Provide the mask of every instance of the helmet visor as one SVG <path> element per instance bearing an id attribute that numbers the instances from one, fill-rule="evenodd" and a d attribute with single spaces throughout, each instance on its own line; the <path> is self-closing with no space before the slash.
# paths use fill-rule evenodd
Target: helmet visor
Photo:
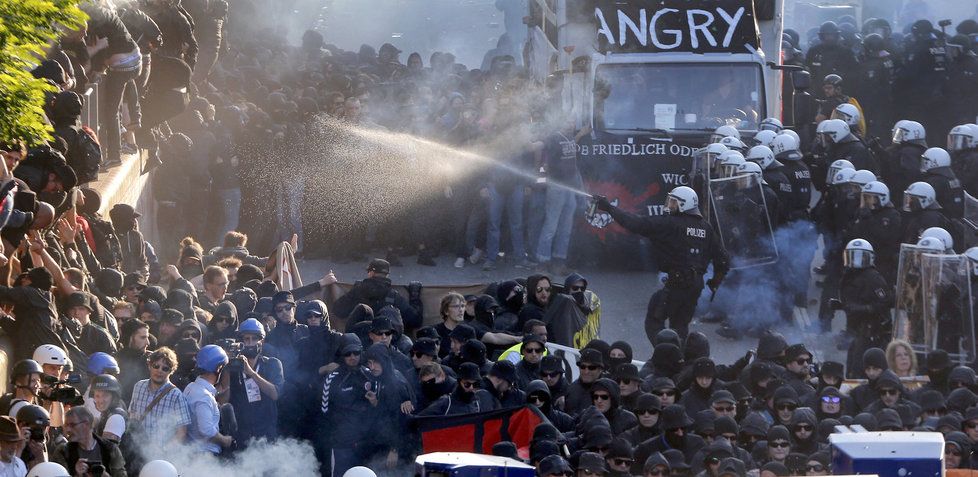
<path id="1" fill-rule="evenodd" d="M 953 152 L 960 151 L 968 148 L 969 144 L 969 139 L 967 136 L 958 134 L 952 134 L 948 136 L 947 143 L 947 147 L 948 151 Z"/>
<path id="2" fill-rule="evenodd" d="M 916 196 L 909 194 L 905 193 L 903 199 L 903 210 L 907 212 L 912 212 L 917 211 L 922 209 L 920 202 L 920 198 Z"/>
<path id="3" fill-rule="evenodd" d="M 852 116 L 836 109 L 832 113 L 830 119 L 838 119 L 842 120 L 848 124 L 852 125 Z"/>
<path id="4" fill-rule="evenodd" d="M 874 210 L 881 208 L 882 206 L 881 202 L 882 200 L 880 196 L 876 194 L 863 192 L 860 197 L 861 207 L 865 209 Z"/>
<path id="5" fill-rule="evenodd" d="M 895 143 L 902 143 L 905 139 L 908 132 L 906 129 L 901 128 L 897 128 L 893 131 L 892 142 Z"/>
<path id="6" fill-rule="evenodd" d="M 719 143 L 725 136 L 721 134 L 713 133 L 710 139 L 710 143 Z"/>
<path id="7" fill-rule="evenodd" d="M 680 203 L 678 199 L 672 195 L 668 195 L 665 202 L 665 213 L 670 214 L 678 214 L 680 211 Z"/>
<path id="8" fill-rule="evenodd" d="M 867 250 L 853 249 L 846 249 L 844 256 L 844 266 L 848 268 L 866 268 L 873 265 L 873 253 Z"/>
<path id="9" fill-rule="evenodd" d="M 781 129 L 776 124 L 769 122 L 762 122 L 759 126 L 759 130 L 766 130 L 775 132 L 779 132 Z"/>

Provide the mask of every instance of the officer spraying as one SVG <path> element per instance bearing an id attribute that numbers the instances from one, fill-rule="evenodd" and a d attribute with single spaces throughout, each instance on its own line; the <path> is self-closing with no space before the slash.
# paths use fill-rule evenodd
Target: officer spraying
<path id="1" fill-rule="evenodd" d="M 697 301 L 703 289 L 703 277 L 712 262 L 714 274 L 706 283 L 714 294 L 729 269 L 729 258 L 711 225 L 700 214 L 698 196 L 691 188 L 680 185 L 668 193 L 665 207 L 666 215 L 643 217 L 625 212 L 609 203 L 605 196 L 594 196 L 598 208 L 609 213 L 621 226 L 630 231 L 647 237 L 652 243 L 659 268 L 668 275 L 664 286 L 654 294 L 650 300 L 645 326 L 650 339 L 666 326 L 666 321 L 683 339 L 688 333 L 689 324 L 694 314 Z"/>

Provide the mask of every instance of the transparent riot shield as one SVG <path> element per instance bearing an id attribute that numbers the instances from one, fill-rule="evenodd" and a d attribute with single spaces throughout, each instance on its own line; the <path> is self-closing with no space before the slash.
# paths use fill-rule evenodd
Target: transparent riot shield
<path id="1" fill-rule="evenodd" d="M 964 195 L 964 215 L 962 219 L 955 219 L 955 222 L 959 222 L 962 244 L 960 250 L 965 250 L 971 247 L 978 246 L 978 199 L 965 192 Z"/>
<path id="2" fill-rule="evenodd" d="M 923 249 L 911 244 L 901 244 L 897 275 L 895 306 L 895 321 L 893 329 L 894 337 L 911 343 L 917 351 L 924 352 L 928 349 L 924 331 L 924 293 L 921 260 Z"/>
<path id="3" fill-rule="evenodd" d="M 731 259 L 731 269 L 740 269 L 775 263 L 778 259 L 778 252 L 774 236 L 773 229 L 759 176 L 752 173 L 728 178 L 715 178 L 710 181 L 710 201 L 715 221 L 714 226 Z"/>
<path id="4" fill-rule="evenodd" d="M 701 148 L 693 152 L 691 165 L 689 171 L 689 182 L 691 186 L 700 198 L 708 197 L 708 189 L 711 178 L 713 178 L 714 155 L 707 152 L 707 148 Z M 710 201 L 701 201 L 700 207 L 703 217 L 712 222 L 713 220 L 711 212 Z"/>
<path id="5" fill-rule="evenodd" d="M 970 264 L 967 258 L 962 255 L 927 254 L 921 256 L 921 272 L 924 301 L 923 306 L 923 338 L 928 350 L 941 349 L 947 351 L 952 360 L 962 363 L 972 363 L 975 357 L 975 334 L 971 301 Z"/>

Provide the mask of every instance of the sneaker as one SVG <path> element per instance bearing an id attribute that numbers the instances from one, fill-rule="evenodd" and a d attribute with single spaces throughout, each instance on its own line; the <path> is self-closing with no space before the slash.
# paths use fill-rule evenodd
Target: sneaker
<path id="1" fill-rule="evenodd" d="M 496 266 L 494 262 L 490 260 L 487 260 L 484 264 L 482 268 L 482 271 L 491 271 L 496 269 Z"/>
<path id="2" fill-rule="evenodd" d="M 477 264 L 482 260 L 484 253 L 481 249 L 475 248 L 471 255 L 467 258 L 471 264 Z"/>
<path id="3" fill-rule="evenodd" d="M 464 268 L 466 260 L 464 257 L 457 257 L 454 263 L 454 268 L 460 269 Z"/>

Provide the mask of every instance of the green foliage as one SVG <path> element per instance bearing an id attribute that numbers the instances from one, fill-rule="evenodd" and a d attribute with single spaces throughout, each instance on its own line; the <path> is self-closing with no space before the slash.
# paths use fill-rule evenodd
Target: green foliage
<path id="1" fill-rule="evenodd" d="M 78 7 L 79 0 L 0 0 L 0 139 L 22 139 L 33 145 L 50 138 L 50 126 L 45 123 L 43 107 L 45 92 L 55 89 L 43 80 L 34 79 L 29 71 L 44 57 L 44 50 L 65 30 L 77 29 L 84 23 L 86 16 Z"/>

